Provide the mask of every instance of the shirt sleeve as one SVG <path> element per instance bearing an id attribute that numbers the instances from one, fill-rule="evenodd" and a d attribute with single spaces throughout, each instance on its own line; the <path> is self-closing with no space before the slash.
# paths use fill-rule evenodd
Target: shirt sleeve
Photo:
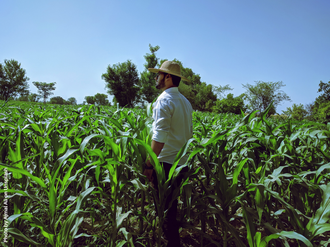
<path id="1" fill-rule="evenodd" d="M 156 141 L 161 143 L 165 143 L 167 141 L 168 133 L 170 129 L 171 121 L 171 116 L 172 116 L 170 107 L 165 100 L 161 100 L 159 101 L 158 101 L 153 110 L 153 116 L 154 120 L 153 125 L 153 135 L 152 139 Z"/>

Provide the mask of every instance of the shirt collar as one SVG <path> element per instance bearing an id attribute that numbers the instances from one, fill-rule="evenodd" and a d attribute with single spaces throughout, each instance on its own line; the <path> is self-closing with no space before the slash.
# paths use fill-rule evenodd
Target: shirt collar
<path id="1" fill-rule="evenodd" d="M 169 88 L 165 90 L 161 93 L 157 99 L 157 102 L 160 98 L 161 99 L 165 97 L 166 99 L 167 95 L 175 94 L 179 93 L 178 87 L 172 87 L 170 88 Z"/>
<path id="2" fill-rule="evenodd" d="M 173 87 L 169 88 L 163 91 L 169 94 L 179 92 L 178 89 L 178 87 Z"/>

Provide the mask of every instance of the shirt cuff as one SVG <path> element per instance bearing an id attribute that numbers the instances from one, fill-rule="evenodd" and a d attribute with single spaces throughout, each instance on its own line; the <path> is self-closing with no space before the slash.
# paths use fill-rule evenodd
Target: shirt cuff
<path id="1" fill-rule="evenodd" d="M 168 133 L 163 131 L 155 131 L 153 134 L 152 140 L 162 143 L 165 143 L 167 140 Z"/>

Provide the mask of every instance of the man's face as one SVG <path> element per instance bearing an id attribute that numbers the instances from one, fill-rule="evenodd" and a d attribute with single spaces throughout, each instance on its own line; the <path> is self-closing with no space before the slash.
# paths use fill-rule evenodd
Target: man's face
<path id="1" fill-rule="evenodd" d="M 156 87 L 157 89 L 161 89 L 165 87 L 165 78 L 164 73 L 160 72 L 158 72 L 155 78 L 156 82 Z"/>

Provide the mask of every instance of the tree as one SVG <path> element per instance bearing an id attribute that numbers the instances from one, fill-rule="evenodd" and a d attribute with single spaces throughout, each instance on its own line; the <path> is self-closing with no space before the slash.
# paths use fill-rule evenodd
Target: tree
<path id="1" fill-rule="evenodd" d="M 318 93 L 321 93 L 315 100 L 312 104 L 307 105 L 308 107 L 306 108 L 308 112 L 308 119 L 311 120 L 318 121 L 322 121 L 326 122 L 330 121 L 330 80 L 328 83 L 324 83 L 320 80 L 319 86 Z"/>
<path id="2" fill-rule="evenodd" d="M 289 116 L 293 119 L 296 120 L 301 121 L 308 115 L 308 111 L 304 108 L 303 104 L 296 105 L 298 104 L 294 104 L 293 103 L 292 108 L 288 106 L 286 111 L 282 111 L 284 114 Z"/>
<path id="3" fill-rule="evenodd" d="M 38 102 L 40 98 L 40 95 L 39 95 L 35 93 L 30 93 L 28 94 L 22 94 L 18 99 L 18 101 L 23 101 L 34 102 Z"/>
<path id="4" fill-rule="evenodd" d="M 225 92 L 229 90 L 233 90 L 234 89 L 230 87 L 228 83 L 227 85 L 223 86 L 219 85 L 221 86 L 213 86 L 213 91 L 219 98 L 220 99 L 224 97 L 225 96 Z"/>
<path id="5" fill-rule="evenodd" d="M 64 100 L 61 96 L 56 96 L 51 98 L 50 99 L 50 103 L 53 104 L 58 104 L 62 105 L 66 104 L 65 98 Z"/>
<path id="6" fill-rule="evenodd" d="M 41 96 L 35 93 L 30 93 L 32 94 L 29 94 L 28 98 L 30 102 L 38 102 Z"/>
<path id="7" fill-rule="evenodd" d="M 157 64 L 159 59 L 156 57 L 155 53 L 159 50 L 159 46 L 152 47 L 149 43 L 149 49 L 151 53 L 151 54 L 147 53 L 144 57 L 146 61 L 144 65 L 145 69 L 140 75 L 140 80 L 139 82 L 140 90 L 139 94 L 141 97 L 142 102 L 146 100 L 149 104 L 150 103 L 158 96 L 159 92 L 156 88 L 156 83 L 154 78 L 155 74 L 150 72 L 147 68 L 154 68 Z"/>
<path id="8" fill-rule="evenodd" d="M 70 97 L 67 101 L 69 104 L 73 105 L 77 105 L 77 101 L 74 97 Z"/>
<path id="9" fill-rule="evenodd" d="M 319 86 L 318 93 L 322 93 L 316 99 L 313 108 L 313 117 L 318 121 L 330 122 L 330 81 L 327 82 L 329 83 L 324 83 L 320 80 Z"/>
<path id="10" fill-rule="evenodd" d="M 29 101 L 28 96 L 29 95 L 22 95 L 18 98 L 16 99 L 19 101 L 27 101 L 25 102 Z"/>
<path id="11" fill-rule="evenodd" d="M 322 102 L 318 107 L 316 115 L 316 119 L 319 121 L 321 121 L 326 122 L 324 123 L 330 122 L 330 102 Z"/>
<path id="12" fill-rule="evenodd" d="M 30 90 L 22 90 L 24 91 L 20 92 L 20 97 L 16 98 L 16 100 L 21 101 L 29 101 L 28 97 L 30 92 L 28 91 Z"/>
<path id="13" fill-rule="evenodd" d="M 257 110 L 264 111 L 273 100 L 273 106 L 271 110 L 270 110 L 268 114 L 272 114 L 276 113 L 276 108 L 283 100 L 291 101 L 288 95 L 279 88 L 285 86 L 282 81 L 276 82 L 271 82 L 255 81 L 256 85 L 245 84 L 247 85 L 242 84 L 247 90 L 245 96 L 249 103 L 250 110 Z"/>
<path id="14" fill-rule="evenodd" d="M 241 113 L 241 109 L 244 113 L 247 107 L 244 105 L 244 101 L 242 95 L 241 95 L 237 97 L 233 97 L 233 93 L 232 95 L 231 93 L 226 96 L 228 97 L 216 101 L 216 104 L 213 109 L 215 113 L 230 113 L 239 114 Z"/>
<path id="15" fill-rule="evenodd" d="M 49 83 L 43 82 L 33 82 L 33 84 L 37 87 L 38 91 L 42 98 L 44 98 L 44 103 L 46 103 L 46 99 L 51 95 L 54 93 L 50 91 L 52 91 L 56 89 L 55 86 L 56 82 Z"/>
<path id="16" fill-rule="evenodd" d="M 317 97 L 316 102 L 318 104 L 325 102 L 330 102 L 330 81 L 327 82 L 329 83 L 324 83 L 321 81 L 320 80 L 318 92 L 319 92 L 323 93 L 321 95 Z"/>
<path id="17" fill-rule="evenodd" d="M 126 62 L 116 64 L 111 67 L 110 64 L 107 68 L 107 73 L 102 74 L 102 78 L 106 83 L 107 92 L 111 95 L 115 95 L 114 96 L 121 107 L 133 107 L 137 101 L 139 92 L 139 79 L 137 70 L 135 65 L 129 60 Z"/>
<path id="18" fill-rule="evenodd" d="M 109 105 L 109 100 L 106 98 L 109 97 L 105 94 L 102 94 L 98 93 L 94 96 L 95 102 L 96 104 L 101 105 Z"/>
<path id="19" fill-rule="evenodd" d="M 200 83 L 202 84 L 196 86 L 196 89 L 198 93 L 194 96 L 194 104 L 195 110 L 203 111 L 207 111 L 211 112 L 216 101 L 217 100 L 216 96 L 213 92 L 213 88 L 211 84 L 207 84 L 204 82 Z"/>
<path id="20" fill-rule="evenodd" d="M 305 109 L 307 113 L 306 115 L 306 119 L 310 120 L 311 121 L 315 120 L 314 112 L 315 102 L 313 102 L 308 104 L 307 103 L 304 107 L 304 109 Z"/>
<path id="21" fill-rule="evenodd" d="M 6 100 L 10 98 L 11 97 L 15 97 L 20 94 L 23 96 L 26 95 L 27 90 L 29 86 L 27 82 L 30 79 L 26 76 L 26 72 L 22 67 L 21 69 L 21 64 L 19 63 L 15 60 L 8 60 L 4 59 L 4 65 L 0 64 L 0 98 L 4 100 Z"/>
<path id="22" fill-rule="evenodd" d="M 85 99 L 88 104 L 95 104 L 95 97 L 93 96 L 86 96 Z"/>

